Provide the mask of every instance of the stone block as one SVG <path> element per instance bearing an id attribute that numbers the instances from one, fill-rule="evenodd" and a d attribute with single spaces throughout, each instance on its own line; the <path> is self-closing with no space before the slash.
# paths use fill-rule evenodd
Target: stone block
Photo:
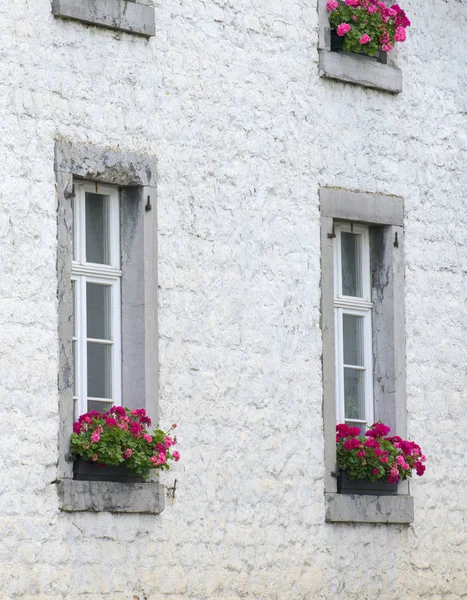
<path id="1" fill-rule="evenodd" d="M 153 7 L 137 2 L 122 0 L 53 0 L 53 14 L 57 17 L 81 21 L 88 24 L 101 26 L 150 37 L 155 35 L 155 16 Z"/>
<path id="2" fill-rule="evenodd" d="M 62 479 L 57 482 L 57 490 L 59 498 L 59 509 L 66 512 L 84 512 L 139 513 L 158 514 L 164 510 L 165 502 L 164 486 L 157 482 L 133 483 L 102 482 L 88 481 L 79 481 L 68 479 Z"/>
<path id="3" fill-rule="evenodd" d="M 325 493 L 326 503 L 326 510 L 325 517 L 327 522 L 372 523 L 380 523 L 409 524 L 414 521 L 414 498 L 406 495 L 388 496 L 368 496 Z"/>

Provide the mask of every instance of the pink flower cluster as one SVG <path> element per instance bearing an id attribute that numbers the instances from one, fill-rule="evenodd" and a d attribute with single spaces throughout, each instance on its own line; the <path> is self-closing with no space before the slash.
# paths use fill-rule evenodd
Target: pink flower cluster
<path id="1" fill-rule="evenodd" d="M 336 436 L 336 441 L 339 442 L 341 438 L 345 438 L 349 436 L 356 436 L 360 435 L 361 431 L 360 428 L 356 427 L 349 427 L 348 425 L 344 424 L 340 424 L 336 426 L 337 433 Z"/>
<path id="2" fill-rule="evenodd" d="M 177 443 L 176 437 L 172 438 L 168 436 L 164 436 L 164 443 L 157 443 L 154 448 L 154 451 L 158 453 L 150 457 L 150 460 L 153 465 L 158 465 L 165 464 L 167 460 L 167 450 Z M 180 457 L 179 451 L 172 451 L 172 458 L 176 461 L 178 461 Z M 176 424 L 172 425 L 172 429 L 176 427 Z"/>
<path id="3" fill-rule="evenodd" d="M 110 427 L 117 427 L 123 430 L 129 430 L 131 434 L 136 438 L 140 438 L 145 425 L 151 425 L 151 420 L 147 415 L 145 409 L 140 409 L 134 410 L 130 413 L 134 419 L 130 419 L 125 408 L 120 406 L 114 406 L 104 413 L 100 413 L 94 410 L 83 414 L 79 417 L 78 421 L 73 424 L 73 432 L 78 434 L 82 431 L 86 431 L 87 427 L 93 422 L 93 419 L 103 419 L 106 425 Z M 102 430 L 102 426 L 98 425 L 90 439 L 95 443 L 99 441 Z M 94 435 L 96 439 L 91 439 Z M 99 437 L 96 436 L 98 432 Z"/>
<path id="4" fill-rule="evenodd" d="M 347 34 L 350 31 L 351 27 L 348 23 L 341 23 L 337 28 L 337 34 L 342 37 L 343 36 Z"/>
<path id="5" fill-rule="evenodd" d="M 399 5 L 395 4 L 389 7 L 381 0 L 329 0 L 326 5 L 328 12 L 333 13 L 343 7 L 348 7 L 354 9 L 351 18 L 357 28 L 358 33 L 361 34 L 358 40 L 360 45 L 368 44 L 372 39 L 364 30 L 369 18 L 374 15 L 373 20 L 376 16 L 380 24 L 380 33 L 377 40 L 381 46 L 382 50 L 387 52 L 391 51 L 395 42 L 404 42 L 406 39 L 406 28 L 411 25 L 410 21 L 403 10 Z M 345 20 L 339 24 L 334 20 L 333 24 L 339 36 L 345 36 L 351 29 L 351 25 L 346 22 L 350 18 L 348 12 L 342 11 L 342 18 Z"/>
<path id="6" fill-rule="evenodd" d="M 426 468 L 424 464 L 426 458 L 422 453 L 420 446 L 412 441 L 404 440 L 399 436 L 388 437 L 391 428 L 379 422 L 373 424 L 366 432 L 365 436 L 360 436 L 360 429 L 356 427 L 350 427 L 345 424 L 336 425 L 336 438 L 338 453 L 338 461 L 341 468 L 350 468 L 354 471 L 353 476 L 359 478 L 387 478 L 389 483 L 396 483 L 400 478 L 405 479 L 414 469 L 419 476 L 424 474 Z"/>
<path id="7" fill-rule="evenodd" d="M 168 469 L 168 459 L 178 461 L 180 457 L 179 452 L 171 450 L 177 441 L 176 437 L 168 434 L 178 426 L 174 423 L 168 432 L 160 430 L 154 431 L 152 435 L 146 430 L 146 426 L 151 424 L 151 420 L 147 415 L 145 409 L 130 410 L 120 406 L 113 406 L 106 412 L 91 411 L 80 416 L 78 420 L 73 425 L 73 431 L 71 448 L 74 453 L 87 459 L 104 464 L 120 464 L 118 453 L 125 462 L 129 469 L 137 471 L 139 468 L 145 477 L 150 468 L 158 467 Z M 118 449 L 117 458 L 114 449 Z"/>

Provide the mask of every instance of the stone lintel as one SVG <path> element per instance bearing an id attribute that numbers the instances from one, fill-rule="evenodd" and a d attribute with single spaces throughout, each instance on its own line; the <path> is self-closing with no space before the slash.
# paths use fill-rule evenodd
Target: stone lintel
<path id="1" fill-rule="evenodd" d="M 100 182 L 112 185 L 125 186 L 139 186 L 156 187 L 157 165 L 156 161 L 153 157 L 128 153 L 117 149 L 97 147 L 85 144 L 77 144 L 62 140 L 57 140 L 55 148 L 55 172 L 60 173 L 69 173 L 78 178 Z"/>
<path id="2" fill-rule="evenodd" d="M 335 219 L 343 219 L 356 222 L 361 221 L 375 224 L 404 226 L 404 202 L 402 197 L 348 190 L 339 188 L 332 188 L 322 187 L 320 190 L 320 208 L 322 217 L 331 217 Z"/>

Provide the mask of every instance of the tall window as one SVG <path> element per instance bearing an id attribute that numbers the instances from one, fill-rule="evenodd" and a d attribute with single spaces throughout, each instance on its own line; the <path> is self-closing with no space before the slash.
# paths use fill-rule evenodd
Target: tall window
<path id="1" fill-rule="evenodd" d="M 120 404 L 121 394 L 121 299 L 120 219 L 119 196 L 117 188 L 87 183 L 77 183 L 75 187 L 75 195 L 73 205 L 73 259 L 72 263 L 74 387 L 73 391 L 75 416 L 91 410 L 107 410 L 112 404 Z"/>
<path id="2" fill-rule="evenodd" d="M 336 410 L 337 422 L 359 427 L 363 429 L 373 422 L 372 339 L 372 312 L 370 268 L 370 248 L 368 227 L 358 224 L 336 224 L 335 229 L 336 236 L 334 247 L 334 291 L 336 390 Z"/>

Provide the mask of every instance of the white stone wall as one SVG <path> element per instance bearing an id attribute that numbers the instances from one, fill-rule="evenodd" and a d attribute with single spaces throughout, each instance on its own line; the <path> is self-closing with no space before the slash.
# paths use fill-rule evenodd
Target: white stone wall
<path id="1" fill-rule="evenodd" d="M 0 599 L 216 600 L 377 600 L 460 599 L 467 596 L 465 515 L 466 509 L 465 315 L 467 111 L 467 54 L 463 40 L 467 26 L 467 6 L 457 0 L 403 3 L 414 25 L 397 58 L 404 75 L 404 93 L 395 96 L 318 78 L 316 1 L 168 0 L 156 2 L 156 37 L 149 40 L 53 19 L 49 0 L 18 0 L 0 3 L 0 396 L 3 408 L 0 423 Z M 169 485 L 178 480 L 175 500 L 158 516 L 59 513 L 55 487 L 58 419 L 57 364 L 56 198 L 53 159 L 55 137 L 158 156 L 159 164 L 160 402 L 162 423 L 178 422 L 181 460 L 164 480 Z M 408 424 L 410 436 L 420 442 L 428 458 L 427 476 L 412 483 L 416 515 L 414 526 L 324 524 L 318 186 L 322 185 L 401 195 L 406 203 L 406 281 Z"/>

